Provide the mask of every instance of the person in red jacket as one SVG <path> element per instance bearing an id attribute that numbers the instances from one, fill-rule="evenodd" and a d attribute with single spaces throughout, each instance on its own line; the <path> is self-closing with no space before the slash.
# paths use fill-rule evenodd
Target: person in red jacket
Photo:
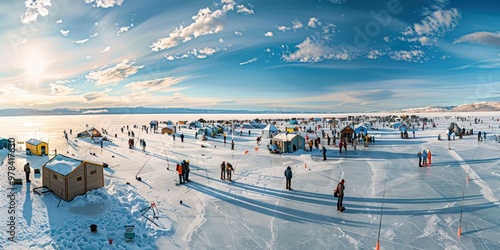
<path id="1" fill-rule="evenodd" d="M 179 184 L 183 184 L 184 183 L 183 176 L 184 175 L 183 170 L 183 166 L 181 164 L 177 164 L 176 169 L 177 172 L 179 176 Z"/>

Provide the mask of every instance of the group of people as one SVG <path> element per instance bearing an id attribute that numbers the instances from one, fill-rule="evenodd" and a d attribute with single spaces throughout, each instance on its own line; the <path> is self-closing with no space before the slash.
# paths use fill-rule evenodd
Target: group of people
<path id="1" fill-rule="evenodd" d="M 223 161 L 220 166 L 221 168 L 221 180 L 226 180 L 226 176 L 227 178 L 227 180 L 231 182 L 232 180 L 232 173 L 234 170 L 233 165 L 228 162 Z"/>
<path id="2" fill-rule="evenodd" d="M 190 163 L 189 160 L 183 160 L 181 163 L 176 165 L 176 170 L 179 176 L 179 184 L 183 184 L 190 181 L 189 178 L 190 167 L 189 166 Z"/>
<path id="3" fill-rule="evenodd" d="M 419 159 L 419 167 L 423 167 L 431 164 L 432 156 L 432 154 L 430 150 L 424 149 L 426 150 L 420 151 L 417 154 L 417 155 Z"/>

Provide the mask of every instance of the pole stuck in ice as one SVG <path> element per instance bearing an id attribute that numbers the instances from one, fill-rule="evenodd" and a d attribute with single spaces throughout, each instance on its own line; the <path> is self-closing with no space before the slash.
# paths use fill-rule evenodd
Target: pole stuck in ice
<path id="1" fill-rule="evenodd" d="M 378 236 L 376 246 L 375 248 L 376 250 L 380 250 L 380 237 L 381 227 L 383 212 L 385 197 L 386 186 L 386 182 L 387 176 L 384 181 L 384 188 L 382 201 L 381 212 L 379 225 Z"/>

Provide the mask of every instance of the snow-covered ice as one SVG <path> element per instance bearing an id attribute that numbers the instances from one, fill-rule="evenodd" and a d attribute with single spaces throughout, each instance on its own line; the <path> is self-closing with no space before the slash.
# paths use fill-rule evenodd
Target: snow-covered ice
<path id="1" fill-rule="evenodd" d="M 326 139 L 321 138 L 321 144 L 327 148 L 327 160 L 323 162 L 320 150 L 315 148 L 310 152 L 301 150 L 287 154 L 270 154 L 267 149 L 268 138 L 256 144 L 261 129 L 242 128 L 237 128 L 233 136 L 229 131 L 226 145 L 221 135 L 203 142 L 195 138 L 195 130 L 184 127 L 178 130 L 175 142 L 171 136 L 146 132 L 140 128 L 152 120 L 175 121 L 249 119 L 260 118 L 277 120 L 281 118 L 321 116 L 308 114 L 224 115 L 205 114 L 175 115 L 103 115 L 24 117 L 2 117 L 0 137 L 17 139 L 14 175 L 24 181 L 12 191 L 8 181 L 8 150 L 0 149 L 0 186 L 4 194 L 0 202 L 1 230 L 0 245 L 2 249 L 298 249 L 374 249 L 380 232 L 381 249 L 498 249 L 500 245 L 500 158 L 497 153 L 500 146 L 494 135 L 500 131 L 499 112 L 480 113 L 429 113 L 416 115 L 435 119 L 437 126 L 416 129 L 416 138 L 402 139 L 398 130 L 376 123 L 368 133 L 375 136 L 375 142 L 366 147 L 359 143 L 356 151 L 350 144 L 345 152 L 339 153 L 338 147 L 326 144 Z M 30 190 L 42 185 L 41 175 L 31 174 L 32 183 L 25 185 L 23 167 L 26 162 L 38 169 L 52 157 L 56 148 L 58 153 L 79 159 L 109 164 L 104 170 L 106 187 L 94 190 L 67 202 L 50 193 L 39 195 Z M 107 130 L 110 141 L 105 141 L 102 148 L 88 139 L 76 138 L 76 134 L 85 130 L 87 126 Z M 444 132 L 451 121 L 462 127 L 475 130 L 473 135 L 450 141 L 445 137 L 439 142 L 436 136 Z M 38 139 L 49 143 L 50 156 L 26 156 L 23 143 L 30 139 Z M 190 160 L 192 182 L 176 186 L 178 177 L 174 167 L 183 160 Z M 341 178 L 346 180 L 345 213 L 337 212 L 333 191 Z M 220 179 L 220 164 L 223 160 L 235 166 L 232 183 Z M 424 149 L 432 151 L 431 167 L 418 167 L 417 152 Z M 293 169 L 292 192 L 285 189 L 284 170 L 288 165 Z M 122 133 L 120 128 L 127 125 L 135 134 L 136 148 L 129 150 L 127 130 Z M 126 225 L 134 225 L 135 241 L 127 242 L 124 236 Z M 9 222 L 14 214 L 14 242 L 10 241 Z M 487 131 L 487 138 L 479 143 L 477 139 L 477 131 Z M 147 142 L 145 153 L 139 145 L 139 138 Z M 288 124 L 278 120 L 276 127 L 283 130 Z M 90 232 L 90 224 L 98 225 L 97 233 Z M 456 121 L 455 116 L 467 117 L 468 121 Z M 156 215 L 149 208 L 153 202 L 157 209 Z M 235 149 L 231 151 L 231 138 L 235 143 Z M 473 118 L 480 118 L 482 122 L 475 124 Z M 68 133 L 69 141 L 64 138 L 63 130 Z M 181 133 L 185 135 L 184 143 L 180 138 Z M 344 117 L 349 114 L 340 114 L 335 117 Z M 313 132 L 308 137 L 317 138 Z M 457 232 L 461 225 L 461 237 Z M 387 114 L 366 114 L 371 116 Z"/>

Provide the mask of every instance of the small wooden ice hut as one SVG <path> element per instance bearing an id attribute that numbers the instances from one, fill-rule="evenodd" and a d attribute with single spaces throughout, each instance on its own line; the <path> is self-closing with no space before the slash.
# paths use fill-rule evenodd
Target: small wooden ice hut
<path id="1" fill-rule="evenodd" d="M 104 182 L 103 165 L 80 160 L 59 154 L 58 154 L 42 166 L 42 178 L 43 186 L 53 191 L 54 194 L 67 201 L 71 201 L 76 196 L 84 194 L 90 190 L 104 187 Z"/>
<path id="2" fill-rule="evenodd" d="M 49 149 L 48 147 L 48 143 L 34 139 L 30 139 L 26 141 L 26 154 L 29 155 L 36 155 L 40 156 L 44 155 L 48 155 Z"/>

